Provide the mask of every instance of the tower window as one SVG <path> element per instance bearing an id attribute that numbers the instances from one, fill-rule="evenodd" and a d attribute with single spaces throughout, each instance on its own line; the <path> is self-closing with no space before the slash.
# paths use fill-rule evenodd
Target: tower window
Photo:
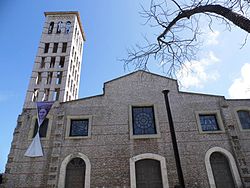
<path id="1" fill-rule="evenodd" d="M 60 68 L 64 67 L 65 57 L 63 56 L 60 57 L 59 68 Z"/>
<path id="2" fill-rule="evenodd" d="M 77 97 L 77 89 L 76 87 L 75 94 L 75 100 Z"/>
<path id="3" fill-rule="evenodd" d="M 51 57 L 50 68 L 54 68 L 55 64 L 56 57 Z"/>
<path id="4" fill-rule="evenodd" d="M 73 63 L 71 59 L 70 68 L 70 72 L 72 69 L 72 65 Z"/>
<path id="5" fill-rule="evenodd" d="M 56 73 L 58 74 L 57 75 L 56 84 L 61 84 L 62 78 L 62 73 L 64 72 L 60 71 Z"/>
<path id="6" fill-rule="evenodd" d="M 73 81 L 73 80 L 71 80 L 70 90 L 72 93 Z"/>
<path id="7" fill-rule="evenodd" d="M 60 90 L 60 88 L 55 88 L 55 90 L 53 96 L 53 100 L 59 100 Z"/>
<path id="8" fill-rule="evenodd" d="M 38 89 L 34 89 L 32 98 L 32 102 L 36 102 L 38 99 L 39 90 Z"/>
<path id="9" fill-rule="evenodd" d="M 76 60 L 76 53 L 75 51 L 74 58 L 74 63 Z"/>
<path id="10" fill-rule="evenodd" d="M 40 73 L 39 71 L 36 79 L 36 83 L 37 85 L 41 83 L 42 77 L 41 76 L 41 72 Z"/>
<path id="11" fill-rule="evenodd" d="M 66 93 L 66 102 L 68 99 L 68 90 Z"/>
<path id="12" fill-rule="evenodd" d="M 80 42 L 80 54 L 82 50 L 82 42 Z"/>
<path id="13" fill-rule="evenodd" d="M 57 25 L 57 32 L 55 33 L 59 33 L 57 34 L 61 33 L 62 26 L 63 22 L 61 21 L 59 21 Z"/>
<path id="14" fill-rule="evenodd" d="M 57 53 L 58 45 L 58 43 L 54 43 L 53 49 L 53 53 Z"/>
<path id="15" fill-rule="evenodd" d="M 49 97 L 49 94 L 50 90 L 51 89 L 47 88 L 45 89 L 44 90 L 44 95 L 42 101 L 48 101 Z"/>
<path id="16" fill-rule="evenodd" d="M 41 64 L 40 63 L 40 68 L 44 68 L 45 66 L 45 57 L 42 57 Z"/>
<path id="17" fill-rule="evenodd" d="M 71 25 L 71 22 L 69 21 L 66 22 L 65 32 L 67 35 L 70 31 Z"/>
<path id="18" fill-rule="evenodd" d="M 62 53 L 65 53 L 67 49 L 67 43 L 63 43 L 62 49 Z"/>
<path id="19" fill-rule="evenodd" d="M 74 76 L 76 81 L 77 71 L 76 69 L 75 71 L 75 75 Z"/>
<path id="20" fill-rule="evenodd" d="M 51 34 L 53 31 L 54 26 L 54 22 L 51 22 L 49 26 L 48 33 L 49 34 Z"/>
<path id="21" fill-rule="evenodd" d="M 51 84 L 52 80 L 53 72 L 48 72 L 46 84 Z"/>
<path id="22" fill-rule="evenodd" d="M 73 97 L 75 93 L 75 83 L 73 86 Z"/>
<path id="23" fill-rule="evenodd" d="M 76 81 L 77 86 L 78 84 L 79 74 L 78 76 L 77 74 Z"/>
<path id="24" fill-rule="evenodd" d="M 49 49 L 49 47 L 50 43 L 45 43 L 44 53 L 48 53 Z"/>
<path id="25" fill-rule="evenodd" d="M 72 56 L 73 58 L 74 52 L 74 47 L 73 45 Z"/>
<path id="26" fill-rule="evenodd" d="M 70 87 L 70 80 L 71 76 L 69 74 L 68 83 L 68 87 Z"/>
<path id="27" fill-rule="evenodd" d="M 75 39 L 77 31 L 77 25 L 75 29 L 74 39 Z"/>

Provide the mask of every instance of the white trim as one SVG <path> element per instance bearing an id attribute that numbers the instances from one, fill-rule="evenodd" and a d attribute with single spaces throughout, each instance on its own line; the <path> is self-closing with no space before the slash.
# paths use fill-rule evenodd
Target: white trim
<path id="1" fill-rule="evenodd" d="M 76 157 L 83 159 L 85 163 L 86 167 L 85 176 L 85 184 L 84 188 L 90 188 L 90 173 L 91 165 L 89 160 L 87 156 L 81 153 L 74 153 L 76 154 L 71 154 L 66 157 L 62 162 L 60 169 L 59 179 L 58 184 L 58 188 L 64 188 L 65 186 L 65 182 L 66 170 L 67 164 L 74 158 L 78 158 Z"/>
<path id="2" fill-rule="evenodd" d="M 161 170 L 162 180 L 163 188 L 168 188 L 169 186 L 167 174 L 167 171 L 165 158 L 159 155 L 150 153 L 146 153 L 142 154 L 135 156 L 131 158 L 130 159 L 130 178 L 131 188 L 136 188 L 136 179 L 135 166 L 135 162 L 140 160 L 147 159 L 151 159 L 156 160 L 160 162 Z"/>
<path id="3" fill-rule="evenodd" d="M 197 124 L 198 126 L 199 132 L 203 134 L 204 132 L 204 134 L 211 133 L 224 133 L 225 131 L 222 120 L 221 115 L 219 110 L 212 110 L 210 111 L 197 111 L 195 112 Z M 216 117 L 217 122 L 219 127 L 219 130 L 213 131 L 203 131 L 202 128 L 200 121 L 200 119 L 199 115 L 215 115 Z"/>
<path id="4" fill-rule="evenodd" d="M 155 104 L 151 104 L 145 103 L 147 104 L 141 104 L 129 105 L 129 123 L 130 135 L 130 139 L 137 139 L 154 138 L 160 138 L 161 136 L 160 131 L 158 118 L 157 113 L 158 115 L 157 110 L 157 106 Z M 155 122 L 156 134 L 151 134 L 135 135 L 133 133 L 133 120 L 132 107 L 153 107 L 154 115 Z"/>
<path id="5" fill-rule="evenodd" d="M 241 180 L 236 163 L 234 159 L 234 158 L 230 152 L 220 147 L 212 147 L 214 148 L 210 148 L 206 153 L 205 158 L 205 164 L 208 176 L 208 177 L 210 188 L 216 188 L 215 182 L 211 165 L 210 161 L 210 157 L 212 153 L 217 152 L 219 152 L 226 156 L 226 157 L 228 160 L 230 166 L 231 172 L 233 176 L 235 184 L 236 184 L 237 188 L 242 188 L 242 184 Z"/>

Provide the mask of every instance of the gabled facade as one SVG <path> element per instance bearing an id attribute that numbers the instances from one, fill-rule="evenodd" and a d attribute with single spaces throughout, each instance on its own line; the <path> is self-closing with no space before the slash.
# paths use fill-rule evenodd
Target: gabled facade
<path id="1" fill-rule="evenodd" d="M 104 94 L 97 96 L 66 102 L 56 103 L 48 116 L 49 122 L 45 137 L 41 138 L 44 153 L 43 157 L 33 158 L 25 157 L 24 153 L 30 143 L 34 129 L 34 119 L 36 115 L 36 109 L 25 109 L 18 119 L 18 123 L 14 133 L 14 137 L 5 175 L 6 187 L 68 187 L 68 182 L 78 188 L 78 182 L 72 184 L 71 179 L 74 175 L 80 182 L 84 182 L 84 187 L 143 187 L 144 183 L 154 186 L 154 179 L 157 187 L 173 187 L 178 184 L 178 180 L 173 150 L 164 98 L 162 90 L 169 90 L 169 99 L 179 151 L 180 159 L 186 187 L 214 187 L 220 183 L 237 187 L 247 186 L 249 178 L 249 161 L 250 127 L 245 127 L 243 120 L 239 115 L 240 110 L 249 112 L 250 100 L 227 100 L 221 96 L 179 92 L 176 81 L 160 76 L 142 71 L 138 71 L 104 84 Z M 72 169 L 79 169 L 82 163 L 82 171 L 74 174 Z M 153 178 L 151 184 L 144 179 L 144 171 L 146 177 Z M 82 128 L 75 128 L 76 123 L 82 124 Z M 152 168 L 153 175 L 147 168 Z"/>
<path id="2" fill-rule="evenodd" d="M 250 100 L 227 100 L 222 96 L 180 92 L 176 80 L 143 71 L 138 71 L 105 83 L 103 95 L 79 99 L 73 93 L 67 92 L 70 88 L 72 73 L 70 66 L 71 59 L 77 57 L 72 51 L 76 44 L 74 39 L 75 27 L 79 28 L 79 33 L 83 34 L 78 13 L 74 12 L 44 13 L 47 17 L 44 31 L 47 35 L 41 39 L 48 43 L 58 43 L 67 36 L 69 41 L 67 49 L 68 54 L 63 67 L 58 67 L 64 74 L 60 84 L 48 84 L 42 73 L 40 82 L 36 83 L 35 78 L 40 70 L 47 69 L 43 72 L 53 71 L 48 61 L 42 69 L 37 65 L 43 61 L 39 56 L 35 63 L 23 110 L 18 118 L 2 184 L 0 186 L 8 188 L 16 187 L 29 188 L 39 187 L 58 188 L 78 187 L 89 188 L 175 188 L 179 183 L 176 164 L 177 157 L 179 157 L 184 180 L 186 188 L 210 188 L 250 187 Z M 34 88 L 42 92 L 46 86 L 53 90 L 54 85 L 60 87 L 60 94 L 41 127 L 37 130 L 37 118 L 35 102 L 43 99 L 40 93 L 34 98 L 33 94 Z M 23 156 L 38 130 L 40 135 L 44 156 L 31 158 Z M 164 97 L 162 90 L 169 90 L 168 96 L 176 140 L 178 148 L 178 156 L 174 152 L 170 126 L 171 122 L 169 118 Z M 69 19 L 73 27 L 68 34 L 65 26 L 64 34 L 51 30 L 53 21 L 62 24 L 58 19 Z M 43 57 L 47 56 L 43 54 L 45 49 L 41 49 L 38 53 Z M 84 36 L 79 34 L 80 38 L 84 40 Z M 48 100 L 53 100 L 50 94 Z M 79 54 L 79 60 L 73 63 L 81 61 Z M 40 46 L 44 46 L 42 42 Z"/>

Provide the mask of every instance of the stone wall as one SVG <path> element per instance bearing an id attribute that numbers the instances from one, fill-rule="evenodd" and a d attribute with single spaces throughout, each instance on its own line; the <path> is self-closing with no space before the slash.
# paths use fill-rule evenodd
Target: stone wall
<path id="1" fill-rule="evenodd" d="M 52 125 L 51 131 L 48 138 L 42 140 L 44 157 L 32 158 L 25 157 L 24 153 L 31 141 L 28 137 L 29 131 L 32 127 L 31 120 L 36 113 L 35 109 L 25 109 L 18 119 L 4 177 L 5 187 L 56 187 L 63 184 L 63 167 L 65 160 L 75 156 L 83 156 L 89 162 L 90 174 L 90 182 L 86 183 L 85 187 L 131 187 L 130 179 L 130 159 L 141 154 L 150 153 L 165 157 L 168 185 L 172 188 L 176 185 L 178 181 L 166 109 L 162 90 L 170 90 L 169 97 L 179 150 L 180 158 L 186 186 L 190 188 L 201 187 L 209 187 L 209 178 L 205 161 L 206 153 L 212 148 L 218 147 L 230 152 L 235 159 L 242 183 L 249 186 L 250 154 L 249 148 L 250 140 L 250 131 L 241 131 L 235 116 L 235 109 L 240 106 L 250 106 L 250 100 L 225 100 L 223 96 L 218 96 L 179 92 L 176 81 L 160 76 L 139 71 L 105 83 L 103 95 L 67 102 L 54 104 L 53 108 L 49 114 Z M 131 127 L 129 117 L 131 105 L 154 105 L 159 131 L 159 137 L 135 139 L 131 137 L 130 131 Z M 68 138 L 66 134 L 67 120 L 68 116 L 87 116 L 92 118 L 90 129 L 90 136 L 86 138 L 74 139 Z M 222 121 L 223 131 L 219 133 L 202 133 L 197 122 L 196 113 L 205 111 L 218 111 Z"/>

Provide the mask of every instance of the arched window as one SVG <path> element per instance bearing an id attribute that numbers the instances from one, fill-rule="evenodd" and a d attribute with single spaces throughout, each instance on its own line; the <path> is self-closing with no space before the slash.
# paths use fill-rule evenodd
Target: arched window
<path id="1" fill-rule="evenodd" d="M 71 22 L 69 21 L 66 22 L 65 32 L 67 35 L 70 31 L 71 25 Z"/>
<path id="2" fill-rule="evenodd" d="M 221 188 L 235 188 L 235 186 L 232 174 L 230 168 L 228 160 L 222 153 L 218 152 L 213 152 L 210 157 L 210 161 L 216 186 L 216 187 Z"/>
<path id="3" fill-rule="evenodd" d="M 85 175 L 86 165 L 83 159 L 79 158 L 73 158 L 67 165 L 66 169 L 65 184 L 65 188 L 77 187 L 78 188 L 84 188 L 85 186 Z"/>
<path id="4" fill-rule="evenodd" d="M 57 32 L 55 33 L 61 33 L 62 26 L 63 22 L 61 21 L 59 21 L 57 25 Z"/>
<path id="5" fill-rule="evenodd" d="M 53 31 L 54 26 L 54 22 L 51 22 L 49 26 L 48 33 L 49 34 L 51 34 Z"/>
<path id="6" fill-rule="evenodd" d="M 240 176 L 234 158 L 230 152 L 220 147 L 214 147 L 209 149 L 206 153 L 205 158 L 205 162 L 210 188 L 221 188 L 219 187 L 226 188 L 232 188 L 230 187 L 241 188 L 242 184 Z"/>

